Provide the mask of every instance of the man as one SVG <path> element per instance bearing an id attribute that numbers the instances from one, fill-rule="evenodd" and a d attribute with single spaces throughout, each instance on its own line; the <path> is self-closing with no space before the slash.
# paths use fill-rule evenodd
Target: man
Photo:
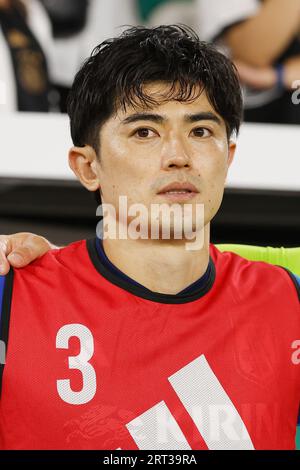
<path id="1" fill-rule="evenodd" d="M 101 193 L 102 203 L 114 208 L 118 236 L 101 239 L 77 242 L 63 249 L 51 251 L 22 270 L 11 270 L 4 280 L 1 323 L 1 337 L 8 350 L 2 378 L 0 432 L 2 448 L 51 449 L 294 449 L 300 395 L 299 350 L 300 328 L 299 288 L 295 277 L 284 269 L 261 263 L 252 263 L 230 253 L 221 254 L 209 241 L 210 222 L 221 204 L 227 171 L 234 157 L 235 144 L 231 137 L 239 130 L 242 111 L 241 93 L 235 70 L 229 60 L 208 45 L 200 42 L 192 31 L 176 26 L 164 26 L 153 29 L 132 28 L 118 38 L 107 41 L 97 48 L 75 77 L 69 104 L 73 147 L 69 154 L 70 166 L 87 190 Z M 180 216 L 171 220 L 162 217 L 138 219 L 140 228 L 147 219 L 146 229 L 140 237 L 133 230 L 133 206 L 138 203 L 140 212 L 151 213 L 153 205 L 188 209 L 182 217 L 190 223 L 188 231 L 177 231 Z M 188 246 L 191 233 L 202 236 L 196 250 Z M 120 197 L 125 197 L 129 210 L 124 218 Z M 204 206 L 204 220 L 200 226 L 198 208 Z M 158 219 L 158 231 L 152 237 L 152 228 Z M 171 229 L 169 238 L 163 236 L 167 228 Z"/>

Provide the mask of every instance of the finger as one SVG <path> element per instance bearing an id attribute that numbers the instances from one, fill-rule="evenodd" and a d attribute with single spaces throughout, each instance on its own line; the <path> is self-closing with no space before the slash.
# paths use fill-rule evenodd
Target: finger
<path id="1" fill-rule="evenodd" d="M 12 246 L 11 247 L 11 242 L 9 236 L 5 235 L 1 235 L 0 238 L 0 275 L 6 275 L 9 271 L 10 267 L 9 263 L 7 259 L 7 255 L 10 253 Z"/>
<path id="2" fill-rule="evenodd" d="M 23 267 L 29 264 L 35 259 L 39 257 L 39 256 L 32 247 L 30 247 L 26 245 L 23 246 L 18 248 L 12 251 L 7 257 L 8 262 L 14 267 L 18 268 Z"/>
<path id="3" fill-rule="evenodd" d="M 52 248 L 47 240 L 42 237 L 34 235 L 28 235 L 26 239 L 22 243 L 22 244 L 15 247 L 8 256 L 7 258 L 10 264 L 15 267 L 20 268 L 26 266 L 33 261 L 43 255 Z"/>
<path id="4" fill-rule="evenodd" d="M 24 252 L 27 251 L 23 248 L 21 249 L 12 251 L 7 257 L 7 259 L 11 266 L 16 267 L 22 267 L 30 263 L 30 261 L 27 261 L 28 256 L 29 255 Z"/>
<path id="5" fill-rule="evenodd" d="M 6 253 L 6 245 L 4 244 L 0 241 L 0 275 L 5 275 L 9 272 L 10 266 L 8 260 L 7 262 Z"/>
<path id="6" fill-rule="evenodd" d="M 12 243 L 11 236 L 9 235 L 0 235 L 0 246 L 6 256 L 7 255 L 12 251 Z"/>

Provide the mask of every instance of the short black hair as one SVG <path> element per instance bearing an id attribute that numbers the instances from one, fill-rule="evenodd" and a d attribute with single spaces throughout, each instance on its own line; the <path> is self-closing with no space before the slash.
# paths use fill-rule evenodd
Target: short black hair
<path id="1" fill-rule="evenodd" d="M 99 130 L 106 120 L 110 118 L 119 107 L 144 105 L 149 108 L 157 103 L 153 97 L 145 94 L 144 84 L 161 81 L 171 84 L 165 100 L 193 101 L 204 89 L 213 108 L 225 121 L 228 139 L 234 132 L 238 134 L 243 112 L 242 96 L 237 71 L 233 63 L 213 46 L 200 40 L 196 33 L 189 27 L 182 25 L 163 25 L 152 28 L 138 26 L 129 28 L 118 37 L 106 40 L 96 47 L 76 75 L 68 100 L 68 113 L 70 118 L 71 134 L 74 145 L 78 146 L 91 145 L 99 153 Z M 194 92 L 197 86 L 200 91 L 196 97 Z"/>

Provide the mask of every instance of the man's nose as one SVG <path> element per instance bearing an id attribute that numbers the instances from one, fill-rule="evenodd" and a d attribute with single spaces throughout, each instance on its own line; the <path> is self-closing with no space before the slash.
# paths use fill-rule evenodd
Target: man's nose
<path id="1" fill-rule="evenodd" d="M 182 141 L 179 139 L 174 139 L 174 138 L 167 141 L 163 147 L 162 154 L 162 168 L 166 170 L 168 169 L 185 167 L 188 168 L 191 166 L 191 160 L 186 148 Z"/>

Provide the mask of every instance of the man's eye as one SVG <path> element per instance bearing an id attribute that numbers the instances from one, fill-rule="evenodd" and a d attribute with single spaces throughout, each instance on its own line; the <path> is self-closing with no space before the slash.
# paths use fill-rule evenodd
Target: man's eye
<path id="1" fill-rule="evenodd" d="M 154 134 L 152 130 L 147 128 L 141 128 L 137 130 L 136 130 L 134 134 L 135 135 L 138 137 L 142 138 L 146 138 L 152 136 Z"/>
<path id="2" fill-rule="evenodd" d="M 201 127 L 200 127 L 192 130 L 192 133 L 197 137 L 209 137 L 211 135 L 211 131 L 208 129 Z"/>

